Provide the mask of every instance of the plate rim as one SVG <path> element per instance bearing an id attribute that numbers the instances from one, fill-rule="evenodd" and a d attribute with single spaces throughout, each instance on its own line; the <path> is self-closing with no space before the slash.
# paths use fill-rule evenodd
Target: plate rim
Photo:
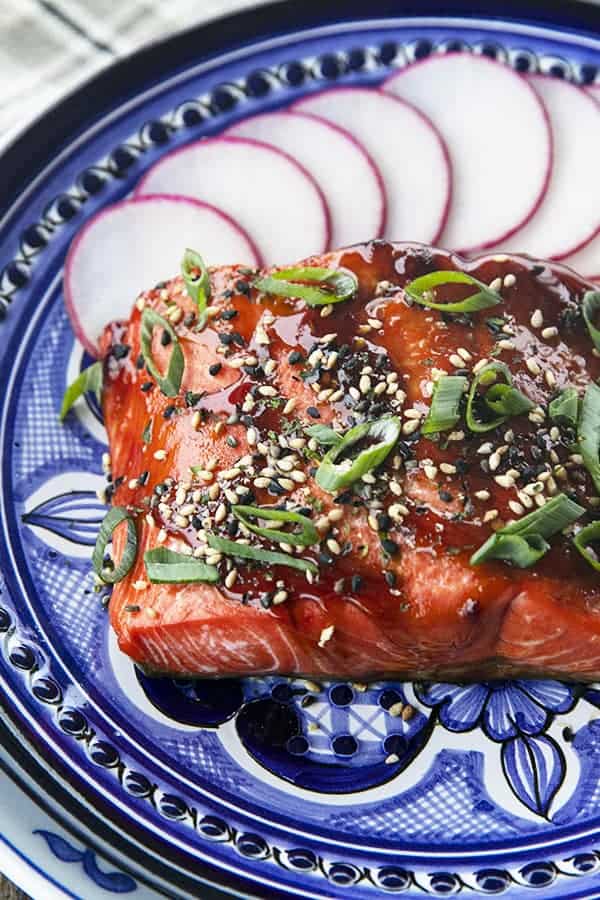
<path id="1" fill-rule="evenodd" d="M 168 73 L 186 69 L 192 62 L 201 62 L 193 51 L 196 45 L 195 38 L 202 38 L 206 57 L 227 52 L 291 30 L 300 31 L 317 26 L 365 19 L 364 3 L 359 0 L 321 0 L 318 12 L 299 8 L 293 0 L 277 0 L 254 9 L 244 10 L 192 26 L 110 65 L 61 98 L 18 132 L 0 154 L 0 171 L 10 174 L 0 207 L 0 219 L 16 200 L 24 186 L 37 176 L 40 169 L 64 142 L 106 114 L 114 104 L 135 97 L 139 89 L 158 82 Z M 496 19 L 499 26 L 515 22 L 532 24 L 561 30 L 568 35 L 569 29 L 598 38 L 600 34 L 600 7 L 573 0 L 558 3 L 528 0 L 524 3 L 507 0 L 498 12 L 499 3 L 494 0 L 482 0 L 475 13 L 477 19 Z M 457 18 L 466 13 L 473 13 L 473 3 L 457 0 L 447 5 L 424 0 L 399 4 L 393 0 L 377 0 L 368 11 L 368 20 L 432 17 Z M 220 888 L 228 875 L 216 865 L 210 874 Z M 74 115 L 84 99 L 89 106 L 89 115 L 83 121 Z M 25 763 L 32 751 L 20 745 Z M 290 893 L 284 888 L 272 896 L 290 897 Z M 40 784 L 40 800 L 51 796 Z M 7 739 L 4 728 L 0 726 L 0 743 Z M 10 706 L 5 711 L 15 724 Z M 244 886 L 260 886 L 249 879 Z M 19 732 L 24 731 L 22 723 L 17 726 Z M 52 142 L 45 140 L 48 134 L 52 135 Z M 107 820 L 112 828 L 114 822 L 108 816 Z M 126 92 L 119 86 L 127 83 Z M 95 99 L 89 104 L 90 93 Z M 78 833 L 69 825 L 68 830 Z"/>

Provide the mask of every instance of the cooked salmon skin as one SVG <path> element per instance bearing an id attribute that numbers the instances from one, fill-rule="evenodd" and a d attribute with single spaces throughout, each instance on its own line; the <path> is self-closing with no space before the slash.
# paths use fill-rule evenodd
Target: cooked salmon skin
<path id="1" fill-rule="evenodd" d="M 582 395 L 600 376 L 600 359 L 582 313 L 582 299 L 593 287 L 567 268 L 521 256 L 490 255 L 471 260 L 421 245 L 374 242 L 303 261 L 302 267 L 322 267 L 356 275 L 357 288 L 350 299 L 312 306 L 304 298 L 279 296 L 255 285 L 267 272 L 235 266 L 211 270 L 208 321 L 199 327 L 199 310 L 182 277 L 153 287 L 135 300 L 129 321 L 109 324 L 103 336 L 104 374 L 103 410 L 110 443 L 109 502 L 128 511 L 137 531 L 137 551 L 131 570 L 114 587 L 108 609 L 121 649 L 149 672 L 186 676 L 232 676 L 274 673 L 312 677 L 470 679 L 543 675 L 584 680 L 600 678 L 600 574 L 572 543 L 577 531 L 600 514 L 589 460 L 581 458 L 574 424 L 550 418 L 549 404 L 568 387 Z M 438 433 L 423 433 L 440 377 L 463 376 L 467 389 L 488 363 L 502 362 L 528 407 L 482 433 L 468 428 L 465 392 L 455 424 Z M 580 518 L 547 539 L 549 546 L 536 562 L 521 568 L 506 557 L 473 563 L 473 555 L 491 536 L 544 506 L 560 494 L 581 508 Z M 358 424 L 395 420 L 400 433 L 385 458 L 347 486 L 327 489 L 318 473 L 331 446 L 320 439 L 337 440 Z M 404 288 L 421 275 L 450 269 L 470 274 L 501 298 L 495 307 L 449 313 L 417 302 Z M 311 522 L 317 536 L 311 544 L 292 545 L 284 522 L 279 542 L 251 531 L 233 510 L 239 506 L 294 511 Z M 149 576 L 144 554 L 161 546 L 216 568 L 215 582 L 155 583 Z M 155 326 L 151 341 L 152 364 L 165 374 L 177 345 L 185 366 L 174 396 L 167 396 L 150 370 L 141 343 L 142 316 L 154 309 L 175 333 Z M 257 550 L 259 559 L 242 558 L 209 545 L 214 536 Z M 468 283 L 444 287 L 444 301 L 458 302 L 474 292 Z M 120 559 L 127 535 L 124 523 L 113 532 L 113 559 Z M 264 560 L 266 550 L 300 562 L 304 569 Z M 316 425 L 328 427 L 317 440 L 308 429 Z"/>

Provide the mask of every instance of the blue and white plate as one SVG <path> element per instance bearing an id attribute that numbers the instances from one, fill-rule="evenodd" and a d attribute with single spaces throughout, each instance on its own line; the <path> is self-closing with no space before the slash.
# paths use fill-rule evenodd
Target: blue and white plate
<path id="1" fill-rule="evenodd" d="M 397 2 L 278 3 L 177 37 L 110 69 L 64 102 L 19 138 L 0 161 L 2 177 L 0 236 L 0 455 L 0 706 L 0 866 L 39 898 L 128 894 L 134 897 L 372 898 L 401 893 L 408 897 L 447 894 L 567 897 L 600 897 L 600 689 L 549 681 L 457 685 L 396 683 L 355 686 L 273 678 L 204 682 L 145 679 L 118 651 L 92 580 L 89 557 L 103 509 L 95 493 L 103 485 L 101 458 L 107 442 L 97 407 L 82 407 L 65 428 L 56 419 L 65 384 L 87 363 L 66 317 L 61 283 L 65 253 L 74 235 L 98 209 L 127 195 L 150 165 L 169 150 L 248 115 L 285 104 L 331 82 L 375 84 L 420 56 L 459 47 L 578 82 L 594 81 L 600 61 L 600 9 L 561 2 L 558 13 L 530 4 L 451 4 L 443 16 L 427 1 L 413 14 L 401 14 Z M 407 723 L 387 711 L 400 699 L 417 711 Z"/>

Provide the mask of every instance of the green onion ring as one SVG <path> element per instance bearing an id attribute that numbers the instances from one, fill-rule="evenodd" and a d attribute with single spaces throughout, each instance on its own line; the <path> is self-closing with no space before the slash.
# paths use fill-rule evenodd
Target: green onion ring
<path id="1" fill-rule="evenodd" d="M 144 555 L 144 561 L 149 580 L 154 583 L 213 583 L 219 580 L 219 573 L 217 568 L 191 556 L 162 547 L 158 547 L 148 551 Z"/>
<path id="2" fill-rule="evenodd" d="M 320 267 L 299 267 L 281 270 L 256 280 L 252 285 L 261 292 L 283 297 L 303 299 L 310 306 L 328 305 L 345 301 L 352 298 L 358 291 L 358 280 L 355 274 L 348 270 L 338 270 Z M 312 287 L 312 283 L 318 283 L 320 287 Z"/>
<path id="3" fill-rule="evenodd" d="M 234 505 L 231 512 L 247 529 L 260 536 L 278 543 L 283 542 L 295 546 L 309 546 L 319 542 L 319 535 L 311 519 L 301 514 L 285 510 L 280 510 L 268 507 L 261 507 L 241 505 Z M 286 532 L 276 529 L 272 529 L 255 525 L 249 520 L 253 518 L 288 523 L 297 524 L 301 526 L 300 532 Z"/>
<path id="4" fill-rule="evenodd" d="M 396 417 L 387 417 L 356 426 L 345 433 L 341 441 L 330 449 L 324 457 L 316 473 L 316 480 L 320 487 L 330 492 L 334 492 L 359 480 L 362 476 L 382 463 L 395 445 L 401 433 L 401 421 Z M 337 463 L 338 458 L 347 450 L 360 441 L 371 438 L 375 444 L 360 452 L 354 459 L 344 459 Z"/>
<path id="5" fill-rule="evenodd" d="M 405 287 L 405 293 L 415 302 L 428 308 L 450 313 L 469 313 L 492 307 L 502 303 L 502 298 L 497 292 L 490 289 L 486 284 L 463 272 L 452 270 L 440 270 L 419 277 L 408 283 Z M 478 288 L 477 292 L 461 301 L 443 303 L 435 301 L 435 288 L 450 283 L 468 284 Z"/>
<path id="6" fill-rule="evenodd" d="M 107 513 L 100 527 L 92 557 L 92 563 L 94 570 L 100 579 L 106 583 L 113 584 L 122 580 L 128 573 L 134 564 L 137 552 L 138 541 L 135 523 L 125 508 L 121 507 L 113 507 Z M 114 531 L 123 521 L 127 521 L 127 538 L 120 562 L 111 570 L 106 569 L 104 563 L 105 548 L 112 538 Z"/>
<path id="7" fill-rule="evenodd" d="M 182 380 L 184 368 L 184 356 L 176 333 L 169 322 L 153 309 L 147 307 L 143 310 L 141 324 L 141 342 L 142 352 L 147 369 L 155 379 L 163 393 L 168 397 L 174 397 L 178 395 Z M 161 327 L 168 333 L 171 339 L 171 353 L 168 368 L 166 375 L 162 375 L 158 369 L 152 357 L 152 339 L 154 327 Z"/>

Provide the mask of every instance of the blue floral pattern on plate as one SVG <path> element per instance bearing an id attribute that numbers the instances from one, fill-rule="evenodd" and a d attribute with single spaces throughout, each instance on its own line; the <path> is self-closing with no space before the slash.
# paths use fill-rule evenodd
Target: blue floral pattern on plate
<path id="1" fill-rule="evenodd" d="M 213 880 L 246 897 L 252 891 L 310 897 L 362 897 L 401 892 L 409 896 L 462 892 L 519 894 L 534 887 L 554 896 L 572 896 L 573 884 L 585 883 L 588 897 L 600 887 L 599 843 L 593 836 L 600 822 L 600 690 L 548 680 L 474 685 L 393 683 L 362 685 L 268 678 L 210 682 L 146 678 L 117 650 L 89 568 L 90 549 L 101 515 L 103 431 L 98 408 L 87 399 L 61 427 L 56 417 L 64 387 L 87 362 L 67 323 L 61 289 L 61 268 L 66 247 L 87 216 L 128 193 L 144 170 L 165 150 L 224 127 L 244 115 L 277 106 L 333 80 L 375 84 L 389 69 L 460 45 L 512 64 L 584 81 L 594 78 L 600 47 L 590 39 L 474 20 L 459 22 L 372 23 L 271 41 L 219 62 L 219 70 L 193 66 L 152 89 L 126 113 L 88 134 L 47 172 L 40 196 L 25 197 L 0 251 L 0 304 L 15 306 L 3 327 L 11 345 L 10 365 L 3 366 L 0 408 L 3 489 L 0 504 L 0 671 L 6 704 L 24 733 L 32 760 L 38 752 L 55 780 L 66 767 L 82 810 L 113 831 L 115 854 L 131 840 L 137 853 L 123 856 L 123 872 L 107 872 L 69 841 L 43 838 L 69 864 L 124 891 L 139 855 L 159 840 L 162 878 L 183 896 L 200 894 L 206 865 Z"/>

